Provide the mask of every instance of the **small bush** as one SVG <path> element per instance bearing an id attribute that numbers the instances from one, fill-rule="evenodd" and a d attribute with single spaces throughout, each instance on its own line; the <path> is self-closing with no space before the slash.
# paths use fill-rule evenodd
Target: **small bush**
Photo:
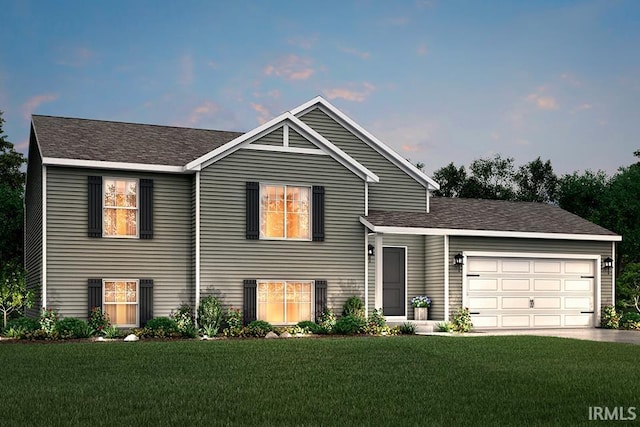
<path id="1" fill-rule="evenodd" d="M 104 336 L 105 338 L 110 339 L 114 339 L 121 338 L 122 336 L 122 332 L 117 326 L 113 325 L 109 325 L 105 327 L 104 327 L 101 332 Z"/>
<path id="2" fill-rule="evenodd" d="M 303 333 L 311 333 L 316 334 L 320 333 L 321 327 L 317 324 L 315 322 L 309 321 L 302 321 L 295 325 L 302 329 Z"/>
<path id="3" fill-rule="evenodd" d="M 618 329 L 620 325 L 620 320 L 621 316 L 619 312 L 617 312 L 613 306 L 609 305 L 604 307 L 602 311 L 601 322 L 601 327 L 609 329 Z"/>
<path id="4" fill-rule="evenodd" d="M 170 316 L 176 323 L 179 331 L 183 337 L 190 338 L 194 338 L 196 335 L 195 323 L 195 319 L 192 307 L 187 304 L 183 304 L 178 308 L 176 312 L 172 312 Z"/>
<path id="5" fill-rule="evenodd" d="M 203 333 L 210 337 L 216 336 L 222 326 L 224 318 L 224 311 L 218 299 L 213 296 L 207 296 L 200 301 L 198 312 L 198 324 Z"/>
<path id="6" fill-rule="evenodd" d="M 620 321 L 620 328 L 630 330 L 640 330 L 640 313 L 634 312 L 627 312 L 622 315 Z"/>
<path id="7" fill-rule="evenodd" d="M 91 311 L 88 321 L 89 326 L 94 329 L 97 333 L 101 333 L 103 330 L 111 325 L 110 320 L 108 314 L 103 312 L 99 307 L 94 307 Z"/>
<path id="8" fill-rule="evenodd" d="M 414 324 L 409 322 L 405 322 L 400 326 L 399 327 L 399 333 L 405 335 L 411 335 L 415 334 L 416 328 Z"/>
<path id="9" fill-rule="evenodd" d="M 352 296 L 344 303 L 342 312 L 342 316 L 352 316 L 364 318 L 365 316 L 365 311 L 364 304 L 360 298 L 356 296 Z"/>
<path id="10" fill-rule="evenodd" d="M 389 335 L 390 329 L 387 325 L 382 310 L 374 309 L 372 313 L 368 318 L 366 322 L 365 332 L 372 335 Z"/>
<path id="11" fill-rule="evenodd" d="M 328 334 L 332 333 L 336 323 L 336 316 L 331 308 L 325 307 L 324 311 L 321 314 L 318 319 L 318 324 L 319 328 L 318 333 L 323 334 Z"/>
<path id="12" fill-rule="evenodd" d="M 262 337 L 266 336 L 269 332 L 273 331 L 273 326 L 269 323 L 265 321 L 259 320 L 252 321 L 245 329 L 244 332 L 244 336 L 258 337 Z"/>
<path id="13" fill-rule="evenodd" d="M 64 339 L 87 338 L 93 334 L 94 330 L 83 320 L 71 317 L 68 317 L 56 322 L 55 329 L 57 332 L 60 339 Z"/>
<path id="14" fill-rule="evenodd" d="M 226 326 L 223 332 L 225 336 L 232 337 L 242 336 L 243 332 L 243 318 L 242 311 L 239 309 L 228 308 L 225 318 L 225 322 Z"/>
<path id="15" fill-rule="evenodd" d="M 177 323 L 172 319 L 168 317 L 157 317 L 148 321 L 140 336 L 152 338 L 169 338 L 181 336 Z"/>
<path id="16" fill-rule="evenodd" d="M 336 323 L 334 328 L 334 332 L 338 334 L 347 335 L 352 335 L 359 334 L 364 332 L 367 325 L 365 319 L 361 317 L 352 315 L 348 315 L 340 318 Z"/>
<path id="17" fill-rule="evenodd" d="M 38 320 L 32 318 L 24 317 L 16 317 L 18 318 L 11 319 L 7 322 L 7 326 L 5 330 L 5 333 L 12 329 L 15 331 L 19 331 L 30 332 L 41 328 Z"/>
<path id="18" fill-rule="evenodd" d="M 460 308 L 456 313 L 453 318 L 452 323 L 452 327 L 454 332 L 469 332 L 473 326 L 468 308 Z"/>
<path id="19" fill-rule="evenodd" d="M 450 322 L 439 322 L 441 323 L 437 323 L 436 327 L 437 327 L 439 332 L 452 332 L 453 330 L 453 324 Z"/>
<path id="20" fill-rule="evenodd" d="M 44 331 L 44 333 L 53 336 L 56 328 L 55 327 L 58 319 L 58 315 L 52 308 L 46 309 L 43 307 L 40 312 L 40 329 Z"/>

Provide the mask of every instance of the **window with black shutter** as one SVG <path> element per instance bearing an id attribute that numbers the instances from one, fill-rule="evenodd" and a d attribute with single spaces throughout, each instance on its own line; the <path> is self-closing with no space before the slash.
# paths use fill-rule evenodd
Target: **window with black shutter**
<path id="1" fill-rule="evenodd" d="M 102 176 L 88 176 L 88 236 L 94 238 L 98 238 L 102 237 L 103 224 L 102 223 Z"/>
<path id="2" fill-rule="evenodd" d="M 144 327 L 149 320 L 153 319 L 153 287 L 154 281 L 151 279 L 140 279 L 139 300 L 139 321 L 140 327 Z"/>
<path id="3" fill-rule="evenodd" d="M 255 240 L 259 239 L 260 233 L 260 223 L 259 219 L 260 213 L 260 198 L 259 189 L 260 187 L 258 182 L 246 182 L 246 239 Z"/>
<path id="4" fill-rule="evenodd" d="M 154 183 L 152 179 L 140 179 L 140 200 L 139 212 L 140 222 L 139 239 L 153 239 L 153 197 Z"/>
<path id="5" fill-rule="evenodd" d="M 318 323 L 319 318 L 327 307 L 327 280 L 315 280 L 315 319 Z"/>
<path id="6" fill-rule="evenodd" d="M 257 281 L 254 279 L 247 279 L 242 283 L 244 284 L 243 297 L 243 321 L 244 325 L 247 325 L 256 319 L 257 315 Z"/>
<path id="7" fill-rule="evenodd" d="M 324 210 L 325 210 L 325 190 L 323 186 L 313 186 L 312 213 L 312 241 L 324 241 L 325 237 Z"/>

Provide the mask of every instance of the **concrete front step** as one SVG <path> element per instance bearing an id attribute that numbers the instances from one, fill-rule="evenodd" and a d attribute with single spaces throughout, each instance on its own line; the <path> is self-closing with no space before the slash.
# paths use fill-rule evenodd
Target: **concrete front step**
<path id="1" fill-rule="evenodd" d="M 395 320 L 393 321 L 387 321 L 387 325 L 391 327 L 400 326 L 405 323 L 409 323 L 413 324 L 416 328 L 416 333 L 425 333 L 436 332 L 438 331 L 437 324 L 443 322 L 443 320 L 429 320 L 425 321 L 411 320 L 401 320 L 399 321 Z"/>

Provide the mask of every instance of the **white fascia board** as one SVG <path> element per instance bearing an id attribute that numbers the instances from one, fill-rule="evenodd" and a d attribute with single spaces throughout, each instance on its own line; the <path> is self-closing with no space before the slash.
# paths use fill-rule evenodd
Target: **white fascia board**
<path id="1" fill-rule="evenodd" d="M 172 173 L 185 173 L 185 168 L 182 166 L 174 166 L 149 164 L 102 161 L 86 160 L 44 157 L 42 159 L 43 164 L 49 166 L 65 166 L 89 168 L 114 169 L 122 170 L 141 171 Z"/>
<path id="2" fill-rule="evenodd" d="M 234 151 L 237 150 L 242 143 L 256 139 L 264 133 L 266 133 L 277 127 L 288 117 L 289 113 L 284 113 L 252 130 L 228 142 L 206 154 L 192 161 L 185 166 L 185 170 L 193 170 L 204 167 L 220 158 L 224 157 Z"/>
<path id="3" fill-rule="evenodd" d="M 356 174 L 364 179 L 368 182 L 379 182 L 379 177 L 360 163 L 329 141 L 316 131 L 289 112 L 289 120 L 297 132 L 325 151 L 340 163 Z"/>
<path id="4" fill-rule="evenodd" d="M 385 144 L 363 128 L 341 111 L 326 100 L 320 96 L 317 97 L 292 110 L 291 113 L 296 116 L 302 115 L 314 107 L 319 104 L 323 107 L 323 111 L 334 118 L 342 125 L 348 129 L 360 135 L 361 139 L 409 175 L 418 182 L 427 188 L 436 189 L 440 188 L 439 184 L 419 170 L 413 165 Z"/>
<path id="5" fill-rule="evenodd" d="M 443 235 L 456 236 L 481 237 L 529 238 L 538 239 L 595 241 L 621 241 L 623 237 L 615 235 L 599 235 L 577 234 L 553 233 L 525 232 L 482 230 L 450 229 L 438 228 L 403 227 L 381 226 L 376 226 L 370 223 L 367 219 L 360 217 L 360 222 L 372 231 L 376 233 L 391 234 L 418 235 Z"/>
<path id="6" fill-rule="evenodd" d="M 288 146 L 279 146 L 256 144 L 254 143 L 249 145 L 241 147 L 245 149 L 261 151 L 281 152 L 288 153 L 307 154 L 316 155 L 330 155 L 320 149 L 315 149 L 294 147 Z"/>

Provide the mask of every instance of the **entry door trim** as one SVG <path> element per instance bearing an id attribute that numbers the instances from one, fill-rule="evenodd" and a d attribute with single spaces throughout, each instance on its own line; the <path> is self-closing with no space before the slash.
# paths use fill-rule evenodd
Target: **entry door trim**
<path id="1" fill-rule="evenodd" d="M 404 291 L 405 297 L 404 316 L 384 316 L 388 320 L 407 320 L 408 312 L 408 246 L 396 245 L 383 245 L 383 250 L 382 252 L 384 257 L 384 248 L 400 248 L 404 249 Z M 384 307 L 384 303 L 383 299 L 384 292 L 381 292 L 382 300 L 379 308 Z M 384 281 L 382 277 L 381 283 L 384 288 Z M 382 263 L 384 267 L 384 259 Z"/>
<path id="2" fill-rule="evenodd" d="M 595 277 L 594 322 L 593 326 L 598 327 L 600 323 L 601 313 L 601 280 L 602 272 L 599 267 L 602 265 L 602 255 L 582 254 L 548 253 L 524 252 L 500 252 L 478 251 L 463 251 L 462 288 L 462 306 L 467 308 L 468 302 L 467 257 L 473 257 L 516 258 L 537 258 L 560 259 L 582 259 L 593 260 L 595 263 L 594 273 Z M 613 283 L 612 288 L 616 288 Z"/>

